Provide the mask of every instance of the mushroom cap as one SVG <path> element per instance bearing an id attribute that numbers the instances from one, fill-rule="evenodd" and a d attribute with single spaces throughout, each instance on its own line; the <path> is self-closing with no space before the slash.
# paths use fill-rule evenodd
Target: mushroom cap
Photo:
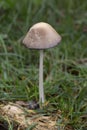
<path id="1" fill-rule="evenodd" d="M 28 48 L 35 49 L 45 49 L 53 47 L 57 45 L 61 40 L 61 36 L 54 30 L 52 26 L 47 23 L 41 22 L 39 23 L 38 23 L 32 26 L 28 32 L 23 40 L 23 44 Z"/>

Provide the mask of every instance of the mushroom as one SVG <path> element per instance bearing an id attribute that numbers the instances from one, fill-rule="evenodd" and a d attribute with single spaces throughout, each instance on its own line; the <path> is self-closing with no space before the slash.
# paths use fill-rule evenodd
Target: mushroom
<path id="1" fill-rule="evenodd" d="M 47 23 L 42 22 L 38 22 L 40 23 L 37 23 L 30 28 L 30 29 L 23 40 L 23 43 L 27 48 L 36 49 L 40 51 L 40 58 L 39 73 L 39 100 L 41 104 L 45 102 L 44 94 L 43 81 L 43 50 L 46 49 L 51 48 L 57 45 L 61 40 L 61 36 L 54 30 L 52 26 Z"/>

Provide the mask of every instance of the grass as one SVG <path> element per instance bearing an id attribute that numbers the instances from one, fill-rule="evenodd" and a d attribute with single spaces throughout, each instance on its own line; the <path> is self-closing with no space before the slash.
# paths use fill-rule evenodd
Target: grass
<path id="1" fill-rule="evenodd" d="M 87 130 L 87 10 L 87 0 L 81 0 L 77 1 L 73 0 L 68 0 L 70 1 L 65 0 L 57 1 L 59 0 L 52 1 L 54 0 L 41 0 L 43 1 L 37 0 L 38 1 L 32 0 L 19 1 L 15 0 L 16 1 L 9 0 L 5 1 L 1 0 L 0 3 L 0 100 L 2 101 L 7 100 L 5 101 L 24 100 L 38 100 L 38 72 L 39 56 L 39 52 L 34 50 L 28 50 L 22 46 L 21 42 L 28 29 L 35 23 L 41 21 L 47 22 L 53 26 L 59 33 L 62 37 L 62 42 L 58 47 L 50 49 L 45 51 L 44 60 L 44 86 L 45 90 L 46 100 L 49 101 L 50 107 L 53 106 L 54 109 L 58 110 L 58 109 L 62 111 L 62 118 L 66 118 L 67 122 L 63 125 L 65 126 L 68 124 L 72 126 L 74 130 Z M 59 127 L 63 123 L 62 119 L 57 122 Z"/>

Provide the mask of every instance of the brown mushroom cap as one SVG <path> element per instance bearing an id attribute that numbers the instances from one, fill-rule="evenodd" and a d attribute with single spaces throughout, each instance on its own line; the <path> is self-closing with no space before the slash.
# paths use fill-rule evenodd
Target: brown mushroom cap
<path id="1" fill-rule="evenodd" d="M 25 37 L 23 41 L 23 44 L 27 47 L 33 49 L 45 49 L 50 48 L 56 46 L 61 40 L 61 36 L 52 28 L 54 27 L 52 27 L 48 24 L 43 22 L 39 22 L 41 23 L 38 23 L 32 26 Z"/>

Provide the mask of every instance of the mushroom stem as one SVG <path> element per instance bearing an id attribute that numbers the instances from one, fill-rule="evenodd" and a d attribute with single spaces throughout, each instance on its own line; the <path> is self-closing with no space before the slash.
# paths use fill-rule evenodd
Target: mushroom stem
<path id="1" fill-rule="evenodd" d="M 44 98 L 44 94 L 43 81 L 43 50 L 40 50 L 40 59 L 39 72 L 39 99 L 40 103 L 44 103 L 45 99 Z"/>

